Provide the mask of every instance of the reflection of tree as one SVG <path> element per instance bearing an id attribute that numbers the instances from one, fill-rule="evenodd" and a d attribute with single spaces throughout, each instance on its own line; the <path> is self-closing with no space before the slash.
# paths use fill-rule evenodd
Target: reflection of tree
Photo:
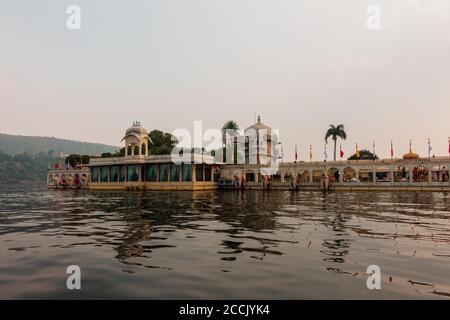
<path id="1" fill-rule="evenodd" d="M 346 217 L 342 213 L 342 209 L 345 205 L 342 198 L 340 199 L 338 203 L 332 203 L 329 198 L 325 194 L 323 201 L 324 207 L 321 209 L 325 212 L 333 211 L 333 215 L 328 218 L 325 218 L 324 225 L 332 230 L 336 238 L 328 239 L 323 239 L 322 245 L 326 248 L 319 252 L 327 256 L 323 260 L 327 262 L 345 263 L 345 256 L 349 255 L 350 242 L 349 235 L 346 229 L 345 223 L 350 219 Z"/>

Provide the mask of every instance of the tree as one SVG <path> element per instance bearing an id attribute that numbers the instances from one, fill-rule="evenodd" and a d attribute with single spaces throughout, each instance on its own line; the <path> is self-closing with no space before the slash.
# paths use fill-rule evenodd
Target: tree
<path id="1" fill-rule="evenodd" d="M 78 166 L 84 164 L 88 164 L 91 157 L 92 156 L 87 155 L 71 154 L 67 157 L 66 156 L 65 162 L 66 164 L 70 164 L 74 168 L 76 164 Z"/>
<path id="2" fill-rule="evenodd" d="M 231 131 L 231 135 L 234 139 L 233 138 L 234 148 L 234 162 L 237 163 L 237 135 L 239 130 L 239 126 L 238 125 L 235 121 L 231 120 L 229 120 L 223 125 L 222 130 L 223 150 L 223 160 L 225 163 L 226 159 L 226 146 L 227 134 L 230 133 L 230 129 Z"/>
<path id="3" fill-rule="evenodd" d="M 107 153 L 103 153 L 101 154 L 101 158 L 107 158 L 114 157 L 114 154 L 113 154 L 109 152 L 105 152 Z"/>
<path id="4" fill-rule="evenodd" d="M 350 160 L 377 160 L 378 158 L 378 156 L 367 150 L 364 149 L 359 151 L 360 155 L 360 157 L 358 157 L 357 158 L 356 153 L 347 159 Z"/>
<path id="5" fill-rule="evenodd" d="M 149 155 L 162 155 L 171 154 L 174 147 L 178 144 L 178 140 L 170 133 L 164 133 L 163 131 L 155 129 L 149 133 L 149 137 L 151 141 L 149 147 Z"/>
<path id="6" fill-rule="evenodd" d="M 239 127 L 237 123 L 231 120 L 229 120 L 223 125 L 222 130 L 222 136 L 224 146 L 226 143 L 226 138 L 227 132 L 228 130 L 232 130 L 232 134 L 235 135 L 238 133 L 239 129 Z"/>
<path id="7" fill-rule="evenodd" d="M 347 136 L 345 131 L 344 130 L 344 125 L 342 124 L 337 125 L 339 126 L 330 125 L 330 127 L 327 131 L 325 136 L 325 140 L 327 143 L 327 140 L 330 136 L 334 142 L 334 161 L 336 161 L 336 152 L 337 138 L 341 138 L 342 140 L 346 140 Z"/>

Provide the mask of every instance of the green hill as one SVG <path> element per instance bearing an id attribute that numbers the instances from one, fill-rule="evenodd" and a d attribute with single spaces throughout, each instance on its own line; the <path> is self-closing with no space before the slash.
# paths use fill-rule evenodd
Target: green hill
<path id="1" fill-rule="evenodd" d="M 41 152 L 47 153 L 48 151 L 53 150 L 54 154 L 60 154 L 61 152 L 65 154 L 73 154 L 71 153 L 82 154 L 95 155 L 108 152 L 112 153 L 121 148 L 118 147 L 102 144 L 82 142 L 51 137 L 25 136 L 2 134 L 0 134 L 0 151 L 10 155 L 17 155 L 25 152 L 31 154 L 37 154 Z"/>

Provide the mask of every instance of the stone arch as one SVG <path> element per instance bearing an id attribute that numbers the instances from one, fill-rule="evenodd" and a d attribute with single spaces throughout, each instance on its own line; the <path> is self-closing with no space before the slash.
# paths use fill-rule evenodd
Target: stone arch
<path id="1" fill-rule="evenodd" d="M 337 182 L 339 182 L 340 175 L 341 173 L 338 167 L 332 167 L 327 170 L 328 175 L 330 178 L 331 179 Z"/>
<path id="2" fill-rule="evenodd" d="M 350 166 L 344 168 L 343 173 L 344 182 L 355 182 L 356 180 L 356 169 Z"/>
<path id="3" fill-rule="evenodd" d="M 298 183 L 310 183 L 313 181 L 310 181 L 310 171 L 308 170 L 303 170 L 297 173 L 297 179 Z"/>

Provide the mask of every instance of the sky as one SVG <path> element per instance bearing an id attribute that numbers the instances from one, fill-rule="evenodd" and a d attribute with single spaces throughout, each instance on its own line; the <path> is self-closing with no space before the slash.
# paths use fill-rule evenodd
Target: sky
<path id="1" fill-rule="evenodd" d="M 264 123 L 280 130 L 286 161 L 293 159 L 296 144 L 300 160 L 309 159 L 309 144 L 313 145 L 313 160 L 323 160 L 324 136 L 329 124 L 344 124 L 348 137 L 343 146 L 346 157 L 355 152 L 355 145 L 371 150 L 374 140 L 379 157 L 390 157 L 390 140 L 394 141 L 395 156 L 408 152 L 409 140 L 413 140 L 413 151 L 427 156 L 427 139 L 431 138 L 432 154 L 447 155 L 450 128 L 450 0 L 354 0 L 336 1 L 326 0 L 59 0 L 0 0 L 0 133 L 47 136 L 118 145 L 126 129 L 137 119 L 149 130 L 158 129 L 171 132 L 182 127 L 192 131 L 196 120 L 203 121 L 203 129 L 219 128 L 228 120 L 235 120 L 242 129 L 254 123 L 256 111 Z M 81 29 L 67 29 L 67 7 L 77 4 L 81 11 Z M 374 4 L 380 11 L 380 29 L 369 29 L 366 21 L 374 16 L 366 10 Z M 327 146 L 328 155 L 332 157 L 332 143 Z"/>

